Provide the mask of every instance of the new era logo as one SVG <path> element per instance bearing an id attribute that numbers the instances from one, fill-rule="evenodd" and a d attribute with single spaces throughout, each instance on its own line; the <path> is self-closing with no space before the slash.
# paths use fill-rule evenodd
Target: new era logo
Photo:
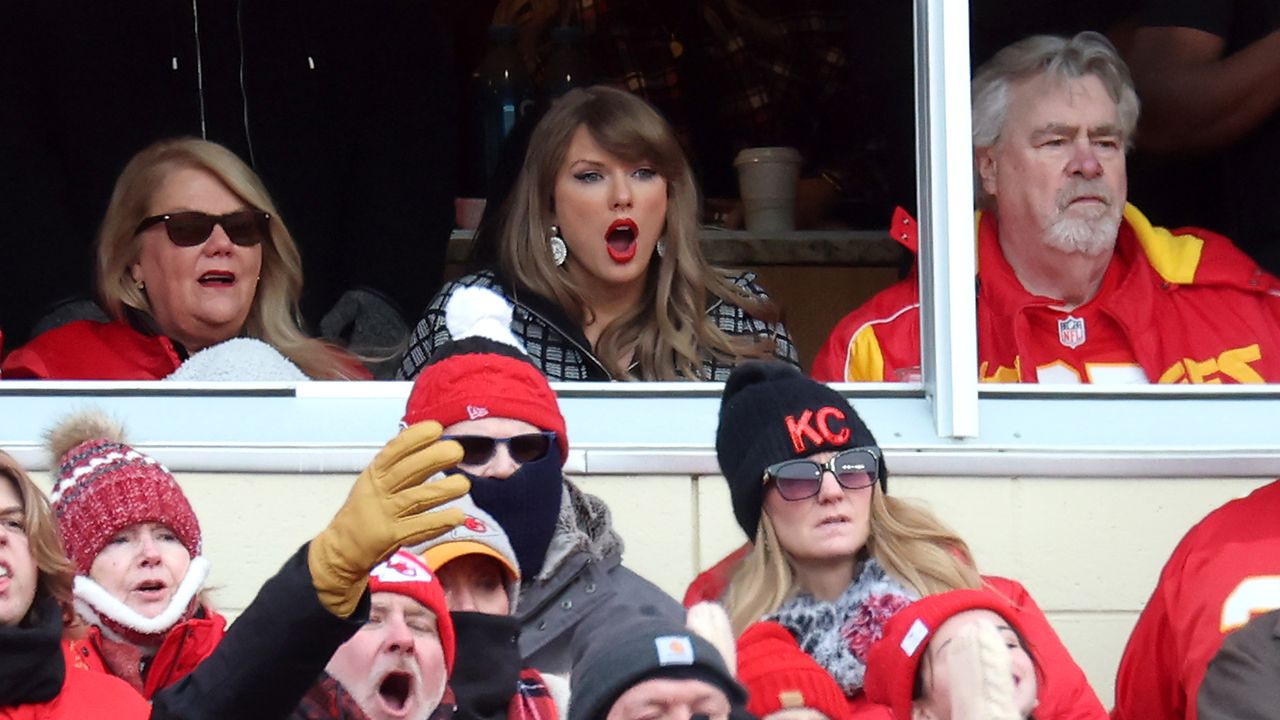
<path id="1" fill-rule="evenodd" d="M 466 405 L 466 409 L 469 419 L 473 420 L 485 417 L 489 415 L 489 410 L 483 407 L 470 405 Z"/>

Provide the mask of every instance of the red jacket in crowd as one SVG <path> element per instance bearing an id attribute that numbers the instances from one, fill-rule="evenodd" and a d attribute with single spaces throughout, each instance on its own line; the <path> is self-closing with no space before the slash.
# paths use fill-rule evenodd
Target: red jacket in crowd
<path id="1" fill-rule="evenodd" d="M 202 661 L 211 655 L 225 634 L 226 621 L 223 616 L 205 607 L 203 616 L 181 622 L 168 632 L 152 660 L 148 663 L 145 676 L 141 678 L 142 686 L 134 688 L 149 700 L 159 691 L 173 684 L 191 672 Z M 104 659 L 104 640 L 98 627 L 90 627 L 82 638 L 64 641 L 64 651 L 71 666 L 82 669 L 116 675 Z M 127 682 L 133 683 L 137 680 L 121 676 Z"/>
<path id="2" fill-rule="evenodd" d="M 1280 607 L 1280 480 L 1217 508 L 1188 532 L 1173 551 L 1129 639 L 1118 670 L 1112 720 L 1196 720 L 1196 696 L 1210 660 L 1216 654 L 1225 635 L 1246 624 L 1250 618 Z"/>
<path id="3" fill-rule="evenodd" d="M 1280 281 L 1264 271 L 1224 237 L 1202 229 L 1168 230 L 1153 226 L 1133 205 L 1126 205 L 1111 265 L 1096 297 L 1073 311 L 1052 311 L 1060 301 L 1031 294 L 1021 286 L 999 247 L 996 216 L 981 213 L 978 223 L 978 357 L 982 382 L 1091 382 L 1256 383 L 1280 381 Z M 839 322 L 813 362 L 813 378 L 824 381 L 904 381 L 918 377 L 920 362 L 919 284 L 915 273 L 881 292 Z M 915 222 L 900 209 L 893 222 L 895 238 L 914 251 L 917 241 Z M 1092 336 L 1081 318 L 1094 317 Z"/>
<path id="4" fill-rule="evenodd" d="M 61 691 L 51 700 L 41 703 L 31 703 L 14 706 L 0 707 L 0 720 L 84 720 L 88 718 L 111 718 L 115 720 L 147 720 L 151 715 L 151 704 L 117 678 L 68 665 Z"/>
<path id="5" fill-rule="evenodd" d="M 1096 694 L 1041 610 L 1024 587 L 1016 581 L 1000 577 L 983 575 L 986 588 L 1006 598 L 1019 613 L 1019 623 L 1026 633 L 1025 639 L 1041 672 L 1042 679 L 1036 716 L 1056 720 L 1106 720 L 1107 714 Z M 683 601 L 686 607 L 701 601 L 717 601 L 722 597 L 737 566 L 751 546 L 744 546 L 698 576 L 689 587 Z M 849 701 L 854 720 L 874 720 L 893 717 L 888 709 L 871 703 L 860 693 Z"/>

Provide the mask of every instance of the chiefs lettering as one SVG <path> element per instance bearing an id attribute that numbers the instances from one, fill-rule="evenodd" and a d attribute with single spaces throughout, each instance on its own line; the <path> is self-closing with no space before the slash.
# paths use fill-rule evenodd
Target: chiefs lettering
<path id="1" fill-rule="evenodd" d="M 1248 346 L 1226 350 L 1215 358 L 1198 361 L 1191 358 L 1184 358 L 1165 371 L 1158 381 L 1161 383 L 1221 384 L 1225 378 L 1237 383 L 1263 383 L 1265 379 L 1250 365 L 1263 357 L 1257 343 Z"/>
<path id="2" fill-rule="evenodd" d="M 852 431 L 842 423 L 847 419 L 845 413 L 840 409 L 828 406 L 819 409 L 816 414 L 807 408 L 799 417 L 789 416 L 785 418 L 787 430 L 796 453 L 804 453 L 806 449 L 806 439 L 816 448 L 826 443 L 840 445 L 848 441 Z M 843 424 L 837 428 L 831 426 L 835 420 Z"/>

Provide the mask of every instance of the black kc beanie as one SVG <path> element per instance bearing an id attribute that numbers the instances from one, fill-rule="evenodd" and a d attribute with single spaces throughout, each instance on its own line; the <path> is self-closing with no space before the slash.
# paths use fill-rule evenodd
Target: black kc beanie
<path id="1" fill-rule="evenodd" d="M 755 541 L 764 497 L 764 469 L 776 463 L 821 452 L 878 445 L 873 435 L 846 399 L 824 384 L 807 378 L 792 366 L 777 361 L 748 361 L 738 366 L 727 380 L 722 398 L 716 442 L 717 459 L 730 491 L 735 518 L 751 542 Z M 882 492 L 887 490 L 887 470 L 882 458 L 878 477 Z"/>

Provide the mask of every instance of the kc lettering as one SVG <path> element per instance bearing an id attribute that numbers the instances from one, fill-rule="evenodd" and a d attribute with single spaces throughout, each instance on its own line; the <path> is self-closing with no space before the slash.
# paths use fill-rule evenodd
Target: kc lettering
<path id="1" fill-rule="evenodd" d="M 816 414 L 811 410 L 806 409 L 799 417 L 789 416 L 785 418 L 787 430 L 795 452 L 801 454 L 806 452 L 806 439 L 815 449 L 825 444 L 841 445 L 847 442 L 851 436 L 851 431 L 844 423 L 846 416 L 844 412 L 838 408 L 828 406 L 819 409 Z"/>

